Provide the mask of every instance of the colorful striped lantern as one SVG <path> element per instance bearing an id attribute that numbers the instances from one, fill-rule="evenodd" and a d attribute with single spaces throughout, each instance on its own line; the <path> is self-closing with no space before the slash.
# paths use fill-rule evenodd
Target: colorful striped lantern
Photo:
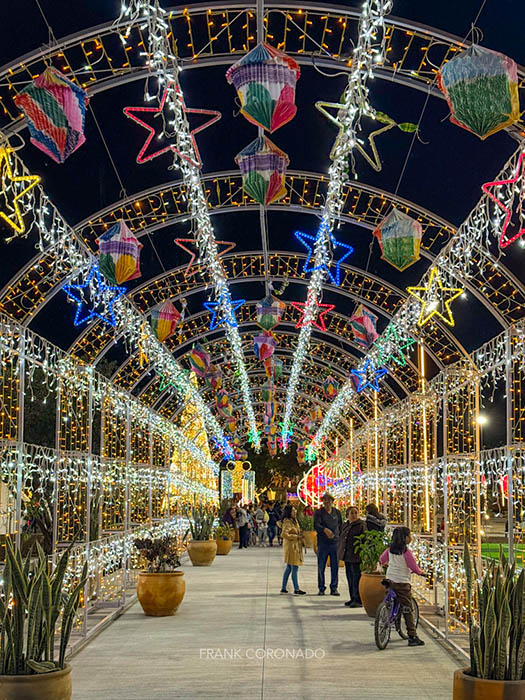
<path id="1" fill-rule="evenodd" d="M 329 375 L 323 383 L 323 387 L 325 395 L 328 399 L 333 399 L 337 396 L 339 387 L 339 383 L 333 376 Z"/>
<path id="2" fill-rule="evenodd" d="M 297 444 L 297 448 L 296 452 L 297 456 L 297 460 L 299 464 L 304 464 L 305 460 L 305 448 L 304 441 L 298 441 Z"/>
<path id="3" fill-rule="evenodd" d="M 373 235 L 377 237 L 382 253 L 381 257 L 401 272 L 420 259 L 420 246 L 422 235 L 422 227 L 420 223 L 397 209 L 393 209 L 380 223 Z"/>
<path id="4" fill-rule="evenodd" d="M 233 416 L 226 419 L 225 424 L 226 430 L 232 434 L 235 433 L 237 426 L 237 419 Z"/>
<path id="5" fill-rule="evenodd" d="M 89 101 L 85 91 L 52 67 L 48 67 L 44 72 L 14 98 L 15 103 L 24 112 L 32 143 L 58 163 L 62 163 L 85 142 L 84 127 L 86 107 Z"/>
<path id="6" fill-rule="evenodd" d="M 99 251 L 99 269 L 107 280 L 114 285 L 141 277 L 140 264 L 140 251 L 142 246 L 123 221 L 119 221 L 98 239 Z"/>
<path id="7" fill-rule="evenodd" d="M 277 452 L 277 441 L 275 437 L 268 437 L 267 442 L 269 455 L 273 457 L 276 456 Z"/>
<path id="8" fill-rule="evenodd" d="M 271 333 L 266 333 L 254 337 L 254 353 L 259 361 L 263 362 L 271 358 L 274 353 L 276 345 L 276 340 Z"/>
<path id="9" fill-rule="evenodd" d="M 191 369 L 195 374 L 201 377 L 204 377 L 208 371 L 211 364 L 211 358 L 209 353 L 205 351 L 201 344 L 197 342 L 188 354 L 188 359 L 190 363 Z"/>
<path id="10" fill-rule="evenodd" d="M 273 392 L 273 388 L 270 383 L 271 382 L 266 381 L 261 387 L 262 400 L 265 402 L 269 401 L 271 397 Z"/>
<path id="11" fill-rule="evenodd" d="M 159 308 L 152 311 L 151 326 L 159 341 L 162 342 L 172 335 L 181 317 L 180 313 L 170 301 L 165 301 Z"/>
<path id="12" fill-rule="evenodd" d="M 223 418 L 228 418 L 232 417 L 233 413 L 233 406 L 231 405 L 229 397 L 227 393 L 224 389 L 220 389 L 216 395 L 216 406 L 218 411 Z"/>
<path id="13" fill-rule="evenodd" d="M 248 121 L 269 131 L 273 132 L 294 118 L 297 111 L 295 103 L 295 90 L 300 71 L 298 64 L 284 53 L 265 43 L 259 43 L 256 47 L 228 69 L 226 76 L 228 83 L 235 86 L 241 105 L 241 112 Z"/>
<path id="14" fill-rule="evenodd" d="M 218 391 L 222 386 L 223 377 L 221 369 L 216 365 L 210 364 L 207 370 L 205 371 L 204 378 L 206 382 L 214 391 Z"/>
<path id="15" fill-rule="evenodd" d="M 309 415 L 302 420 L 302 423 L 303 427 L 308 435 L 312 435 L 316 425 L 314 420 L 313 420 Z"/>
<path id="16" fill-rule="evenodd" d="M 438 85 L 445 96 L 451 112 L 450 121 L 475 134 L 482 140 L 520 120 L 517 65 L 512 59 L 500 53 L 473 44 L 467 49 L 450 60 L 438 72 Z"/>
<path id="17" fill-rule="evenodd" d="M 363 347 L 367 348 L 377 339 L 378 335 L 376 330 L 377 318 L 374 314 L 361 304 L 360 304 L 355 313 L 350 319 L 350 323 L 354 337 L 355 342 Z"/>
<path id="18" fill-rule="evenodd" d="M 234 158 L 241 171 L 244 191 L 261 205 L 267 206 L 271 203 L 279 200 L 286 195 L 285 180 L 286 172 L 289 161 L 288 155 L 266 137 L 258 137 L 246 147 Z"/>
<path id="19" fill-rule="evenodd" d="M 269 294 L 256 304 L 257 323 L 263 330 L 270 331 L 274 328 L 281 322 L 286 306 L 286 304 L 278 299 L 274 295 Z"/>
<path id="20" fill-rule="evenodd" d="M 321 407 L 317 405 L 316 405 L 311 408 L 310 412 L 310 416 L 313 421 L 317 421 L 321 420 L 323 415 Z"/>

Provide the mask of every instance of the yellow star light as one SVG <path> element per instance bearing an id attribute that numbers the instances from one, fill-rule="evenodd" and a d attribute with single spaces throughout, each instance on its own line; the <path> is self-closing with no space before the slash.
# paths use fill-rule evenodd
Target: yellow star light
<path id="1" fill-rule="evenodd" d="M 8 147 L 0 147 L 0 174 L 3 182 L 6 176 L 11 183 L 30 183 L 14 196 L 10 205 L 15 212 L 8 214 L 0 210 L 0 217 L 19 234 L 23 234 L 26 229 L 19 207 L 18 200 L 39 183 L 41 178 L 36 175 L 30 175 L 14 176 L 9 156 L 13 149 Z M 2 190 L 7 202 L 7 197 L 8 193 L 6 190 Z"/>
<path id="2" fill-rule="evenodd" d="M 439 276 L 437 268 L 432 268 L 427 286 L 423 287 L 408 287 L 406 291 L 420 301 L 422 305 L 418 321 L 418 326 L 424 326 L 433 316 L 437 316 L 448 325 L 453 327 L 455 323 L 450 307 L 451 303 L 465 291 L 461 288 L 452 288 L 444 286 Z M 421 293 L 432 293 L 432 300 L 428 302 L 426 294 L 422 295 Z"/>

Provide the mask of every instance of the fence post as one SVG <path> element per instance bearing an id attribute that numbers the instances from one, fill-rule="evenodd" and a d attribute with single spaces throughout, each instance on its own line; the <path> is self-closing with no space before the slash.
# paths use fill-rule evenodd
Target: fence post
<path id="1" fill-rule="evenodd" d="M 24 458 L 24 412 L 25 382 L 25 353 L 26 345 L 25 330 L 23 330 L 20 336 L 19 343 L 19 367 L 18 412 L 17 437 L 17 476 L 16 489 L 15 512 L 15 544 L 18 549 L 21 545 L 22 496 L 23 480 Z"/>
<path id="2" fill-rule="evenodd" d="M 505 385 L 506 407 L 506 458 L 507 486 L 508 491 L 507 496 L 507 505 L 508 509 L 507 520 L 507 524 L 508 556 L 510 564 L 514 563 L 515 558 L 514 547 L 514 510 L 513 475 L 513 464 L 514 460 L 513 453 L 514 438 L 512 421 L 513 415 L 512 397 L 513 369 L 512 336 L 513 327 L 506 330 L 505 343 L 505 351 L 506 355 L 505 366 Z"/>

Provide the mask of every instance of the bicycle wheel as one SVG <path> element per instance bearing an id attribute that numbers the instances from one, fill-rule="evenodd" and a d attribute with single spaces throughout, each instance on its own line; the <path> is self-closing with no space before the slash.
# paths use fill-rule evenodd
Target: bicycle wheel
<path id="1" fill-rule="evenodd" d="M 376 612 L 374 629 L 376 646 L 381 650 L 385 649 L 390 639 L 390 625 L 389 621 L 390 615 L 390 606 L 383 601 L 379 606 Z"/>
<path id="2" fill-rule="evenodd" d="M 406 627 L 406 623 L 404 617 L 400 609 L 395 626 L 396 630 L 402 639 L 408 639 L 408 633 Z M 414 618 L 416 628 L 419 622 L 419 608 L 416 600 L 412 597 L 412 607 Z"/>

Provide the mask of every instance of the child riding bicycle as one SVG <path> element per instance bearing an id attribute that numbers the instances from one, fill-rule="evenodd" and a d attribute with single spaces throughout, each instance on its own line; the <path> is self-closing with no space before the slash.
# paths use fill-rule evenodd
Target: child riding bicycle
<path id="1" fill-rule="evenodd" d="M 391 582 L 391 586 L 395 593 L 402 608 L 409 637 L 407 646 L 421 646 L 426 643 L 418 637 L 412 607 L 411 572 L 421 576 L 425 576 L 424 572 L 418 566 L 412 553 L 407 546 L 411 540 L 410 528 L 401 526 L 394 529 L 390 545 L 382 554 L 379 561 L 383 567 L 388 563 L 386 578 Z"/>

